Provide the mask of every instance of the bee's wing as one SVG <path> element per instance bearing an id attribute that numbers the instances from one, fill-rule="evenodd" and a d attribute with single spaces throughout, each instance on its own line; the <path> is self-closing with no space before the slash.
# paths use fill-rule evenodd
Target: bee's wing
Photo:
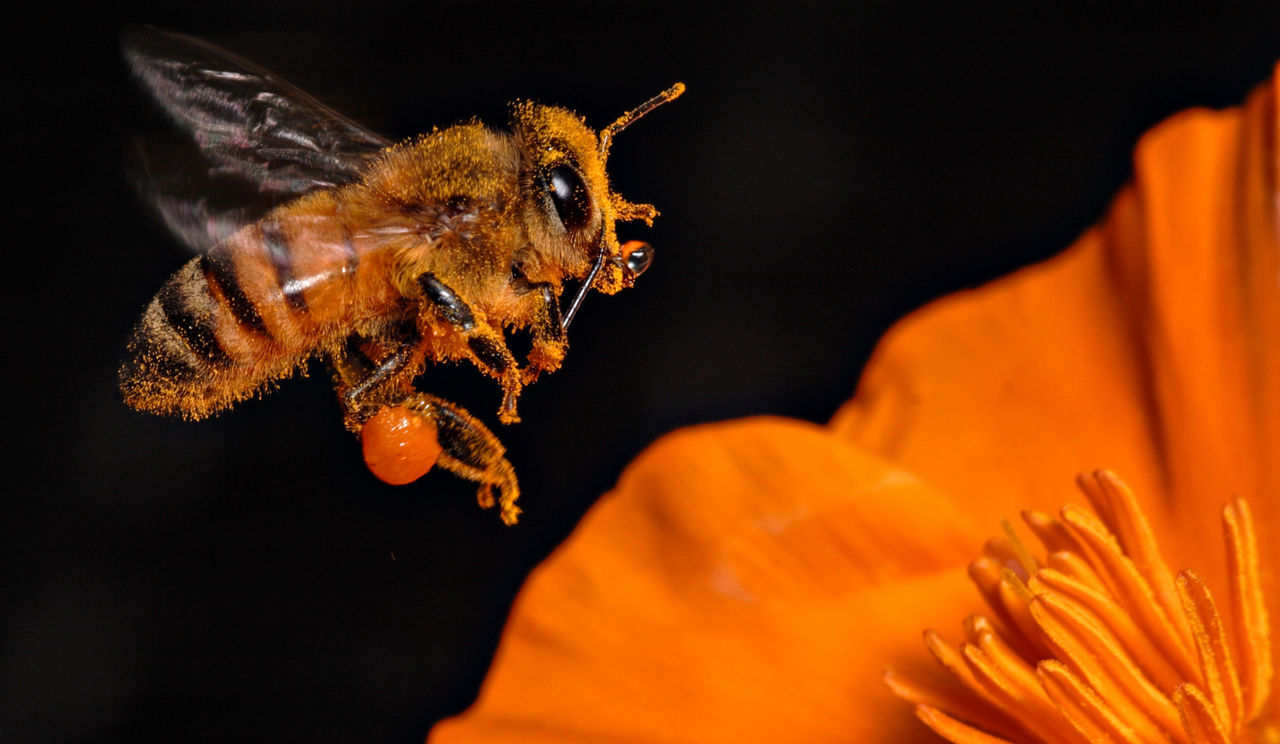
<path id="1" fill-rule="evenodd" d="M 140 171 L 141 190 L 173 231 L 190 246 L 201 251 L 274 205 L 318 188 L 338 186 L 358 180 L 367 162 L 392 143 L 338 114 L 277 76 L 216 46 L 181 34 L 148 27 L 126 31 L 123 37 L 124 54 L 129 65 L 167 115 L 188 134 L 204 163 L 203 168 L 177 170 L 184 159 L 145 144 L 139 151 L 135 169 Z M 245 192 L 258 194 L 256 200 L 235 202 Z M 247 202 L 266 206 L 256 209 L 244 207 Z"/>
<path id="2" fill-rule="evenodd" d="M 285 200 L 283 195 L 263 193 L 243 179 L 221 173 L 204 158 L 193 145 L 158 136 L 136 137 L 125 164 L 127 176 L 139 195 L 154 211 L 171 233 L 194 252 L 203 253 L 245 226 L 258 220 L 272 208 Z"/>

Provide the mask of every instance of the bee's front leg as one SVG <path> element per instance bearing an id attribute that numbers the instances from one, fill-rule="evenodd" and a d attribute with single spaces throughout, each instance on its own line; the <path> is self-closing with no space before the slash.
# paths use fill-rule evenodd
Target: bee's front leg
<path id="1" fill-rule="evenodd" d="M 522 372 L 523 384 L 531 384 L 541 372 L 552 372 L 559 368 L 567 351 L 568 343 L 558 299 L 553 285 L 546 282 L 532 283 L 525 281 L 515 291 L 526 294 L 527 302 L 533 303 L 531 332 L 533 341 L 526 368 Z"/>
<path id="2" fill-rule="evenodd" d="M 431 272 L 420 274 L 417 281 L 424 297 L 444 320 L 464 335 L 473 362 L 483 371 L 500 381 L 504 395 L 498 414 L 501 421 L 508 424 L 519 422 L 516 404 L 523 385 L 521 373 L 501 331 L 478 321 L 471 307 L 451 288 Z"/>

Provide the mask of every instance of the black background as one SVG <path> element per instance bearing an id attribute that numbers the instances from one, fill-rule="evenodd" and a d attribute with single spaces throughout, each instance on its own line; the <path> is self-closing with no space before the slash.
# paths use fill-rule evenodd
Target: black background
<path id="1" fill-rule="evenodd" d="M 895 318 L 946 292 L 973 285 L 1060 250 L 1100 214 L 1129 171 L 1129 150 L 1143 130 L 1185 106 L 1235 104 L 1280 59 L 1280 10 L 1274 2 L 1199 8 L 951 6 L 933 2 L 692 6 L 418 2 L 409 3 L 261 3 L 176 10 L 167 2 L 82 10 L 30 4 L 9 13 L 5 93 L 7 210 L 6 275 L 7 464 L 0 552 L 0 740 L 13 741 L 281 740 L 419 742 L 434 720 L 461 710 L 475 697 L 517 587 L 649 440 L 680 425 L 765 412 L 823 421 L 850 393 L 875 340 Z M 663 212 L 653 230 L 626 225 L 621 236 L 652 241 L 658 260 L 635 289 L 614 297 L 591 296 L 575 326 L 566 367 L 525 391 L 521 425 L 499 429 L 522 481 L 525 517 L 511 529 L 475 506 L 471 485 L 437 472 L 411 487 L 387 488 L 369 476 L 320 372 L 213 420 L 193 424 L 131 413 L 117 398 L 114 375 L 132 323 L 158 287 L 187 258 L 132 196 L 119 171 L 126 141 L 149 121 L 119 59 L 115 38 L 125 23 L 154 23 L 208 38 L 262 64 L 379 132 L 398 138 L 475 115 L 500 126 L 509 100 L 526 97 L 573 107 L 598 127 L 678 79 L 689 93 L 620 136 L 609 165 L 617 189 L 634 200 L 654 202 Z M 496 427 L 497 387 L 464 368 L 428 378 Z"/>

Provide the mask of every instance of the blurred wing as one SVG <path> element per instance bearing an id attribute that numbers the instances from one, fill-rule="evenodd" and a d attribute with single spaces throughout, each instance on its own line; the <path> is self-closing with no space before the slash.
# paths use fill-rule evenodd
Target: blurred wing
<path id="1" fill-rule="evenodd" d="M 140 188 L 173 232 L 194 248 L 202 250 L 257 216 L 271 206 L 319 188 L 339 186 L 358 180 L 368 162 L 391 142 L 357 125 L 271 73 L 217 47 L 194 38 L 154 28 L 129 30 L 122 39 L 127 63 L 168 116 L 189 135 L 203 163 L 192 168 L 181 165 L 192 157 L 173 157 L 146 144 L 137 153 Z M 229 205 L 243 192 L 256 193 L 258 208 Z"/>
<path id="2" fill-rule="evenodd" d="M 193 145 L 158 137 L 139 137 L 134 141 L 126 163 L 126 171 L 130 181 L 142 199 L 153 208 L 169 231 L 196 253 L 203 253 L 247 225 L 255 222 L 285 199 L 277 195 L 261 192 L 245 180 L 216 172 Z"/>

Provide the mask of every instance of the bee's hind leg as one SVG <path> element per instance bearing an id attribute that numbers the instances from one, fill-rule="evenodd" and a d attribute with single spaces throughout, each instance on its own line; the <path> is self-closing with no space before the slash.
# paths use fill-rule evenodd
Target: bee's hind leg
<path id="1" fill-rule="evenodd" d="M 437 440 L 442 448 L 437 464 L 458 476 L 480 484 L 477 494 L 480 507 L 489 508 L 497 504 L 502 522 L 514 525 L 521 510 L 515 504 L 520 494 L 514 469 L 505 456 L 505 449 L 497 437 L 481 422 L 460 406 L 441 398 L 423 393 L 413 393 L 397 404 L 431 422 L 435 428 Z"/>
<path id="2" fill-rule="evenodd" d="M 521 509 L 514 505 L 520 493 L 514 469 L 505 457 L 505 449 L 498 438 L 480 421 L 460 406 L 442 398 L 413 390 L 404 372 L 413 355 L 414 343 L 409 341 L 371 359 L 358 338 L 352 337 L 342 351 L 331 357 L 336 387 L 343 406 L 347 428 L 362 434 L 366 422 L 383 407 L 397 407 L 418 416 L 431 426 L 442 450 L 435 464 L 463 478 L 480 484 L 477 496 L 481 507 L 499 506 L 501 520 L 508 524 L 514 524 Z"/>

